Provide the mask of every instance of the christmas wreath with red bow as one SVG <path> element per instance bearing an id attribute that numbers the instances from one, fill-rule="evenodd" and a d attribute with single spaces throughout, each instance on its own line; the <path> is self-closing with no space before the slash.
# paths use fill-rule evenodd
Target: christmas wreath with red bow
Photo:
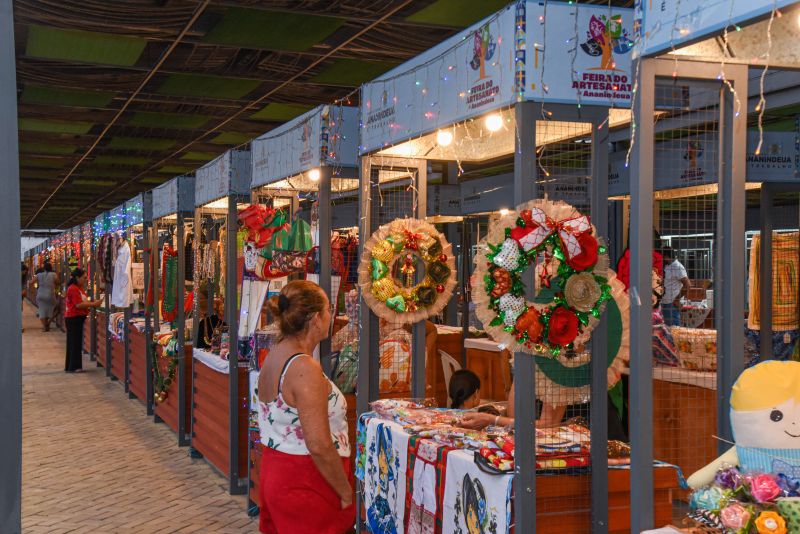
<path id="1" fill-rule="evenodd" d="M 566 203 L 537 200 L 526 203 L 490 224 L 487 237 L 479 246 L 475 260 L 476 268 L 473 286 L 477 286 L 473 299 L 476 303 L 476 314 L 492 338 L 510 350 L 557 356 L 564 350 L 570 350 L 588 340 L 589 334 L 597 323 L 607 301 L 612 298 L 608 277 L 608 257 L 606 247 L 598 240 L 590 220 Z M 526 300 L 522 275 L 531 265 L 535 265 L 537 294 L 533 302 Z"/>

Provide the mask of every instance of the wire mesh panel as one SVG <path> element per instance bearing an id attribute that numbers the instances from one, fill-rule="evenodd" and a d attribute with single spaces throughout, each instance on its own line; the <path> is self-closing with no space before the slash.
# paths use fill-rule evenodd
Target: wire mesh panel
<path id="1" fill-rule="evenodd" d="M 381 158 L 376 165 L 372 165 L 370 177 L 371 213 L 370 218 L 373 232 L 379 227 L 390 223 L 396 219 L 416 217 L 419 198 L 417 187 L 417 168 L 396 163 L 390 158 Z M 411 326 L 380 319 L 377 336 L 379 356 L 378 389 L 380 397 L 411 397 L 413 339 Z M 391 267 L 391 276 L 396 280 L 402 279 L 403 275 L 399 270 L 402 266 L 401 262 L 395 262 Z M 414 267 L 417 271 L 422 268 L 416 257 Z M 365 240 L 370 238 L 365 235 Z"/>
<path id="2" fill-rule="evenodd" d="M 622 442 L 626 439 L 620 416 L 610 402 L 608 421 L 591 421 L 590 404 L 595 393 L 591 391 L 592 363 L 590 342 L 584 340 L 559 353 L 536 356 L 535 399 L 537 404 L 536 439 L 537 473 L 537 531 L 552 532 L 555 524 L 571 532 L 590 532 L 591 499 L 590 434 L 593 424 L 607 426 L 610 438 Z M 582 215 L 592 218 L 590 197 L 591 169 L 591 123 L 538 120 L 536 126 L 537 141 L 537 161 L 536 198 L 569 204 Z M 524 275 L 528 287 L 527 298 L 543 305 L 557 297 L 559 276 L 567 276 L 559 270 L 560 261 L 548 254 L 540 254 Z M 607 360 L 614 363 L 628 358 L 616 346 Z M 608 384 L 610 393 L 617 391 L 618 372 L 614 371 Z M 515 395 L 530 394 L 515 388 Z"/>
<path id="3" fill-rule="evenodd" d="M 798 263 L 800 259 L 799 225 L 800 207 L 800 190 L 792 186 L 777 186 L 765 183 L 761 192 L 753 191 L 748 200 L 748 215 L 747 248 L 747 321 L 745 335 L 745 349 L 749 365 L 768 359 L 789 360 L 798 358 L 797 346 L 800 310 L 798 305 Z M 762 233 L 765 229 L 771 237 L 762 240 Z M 769 286 L 761 281 L 771 278 L 772 282 Z M 765 265 L 764 258 L 770 258 Z"/>
<path id="4" fill-rule="evenodd" d="M 704 466 L 717 456 L 717 341 L 718 337 L 714 293 L 727 290 L 718 270 L 721 203 L 717 194 L 721 177 L 719 164 L 721 152 L 720 109 L 721 82 L 674 78 L 656 78 L 655 93 L 654 177 L 652 257 L 653 283 L 649 291 L 639 290 L 641 301 L 652 301 L 653 400 L 652 429 L 654 459 L 672 464 L 688 475 Z M 654 471 L 656 517 L 659 517 L 659 503 L 664 504 L 658 484 L 667 473 L 662 467 Z M 676 520 L 686 511 L 688 492 L 678 491 L 673 509 Z M 625 250 L 618 266 L 624 277 L 631 258 L 638 254 L 635 248 Z M 625 235 L 637 221 L 630 219 Z"/>

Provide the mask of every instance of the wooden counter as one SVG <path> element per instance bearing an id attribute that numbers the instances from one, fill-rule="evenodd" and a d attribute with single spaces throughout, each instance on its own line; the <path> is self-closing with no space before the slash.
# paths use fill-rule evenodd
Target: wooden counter
<path id="1" fill-rule="evenodd" d="M 96 356 L 98 365 L 105 367 L 107 359 L 106 356 L 106 339 L 109 334 L 107 328 L 107 321 L 105 312 L 97 311 L 96 316 L 96 322 L 97 354 Z"/>
<path id="2" fill-rule="evenodd" d="M 675 377 L 667 375 L 653 381 L 653 417 L 654 457 L 680 467 L 683 473 L 688 476 L 706 465 L 718 456 L 717 441 L 713 436 L 717 434 L 717 405 L 716 390 L 707 386 L 706 373 L 675 369 L 671 374 L 680 374 L 683 382 L 675 381 Z M 685 377 L 686 373 L 697 375 L 696 384 L 689 384 Z M 679 496 L 688 500 L 688 492 L 680 491 Z"/>
<path id="3" fill-rule="evenodd" d="M 210 464 L 214 466 L 227 477 L 230 477 L 229 460 L 230 441 L 229 430 L 229 376 L 212 369 L 200 361 L 194 360 L 192 364 L 193 395 L 192 446 L 202 454 Z M 249 415 L 247 411 L 248 381 L 247 368 L 238 367 L 239 426 L 238 431 L 239 450 L 238 465 L 239 477 L 247 476 L 247 464 Z"/>
<path id="4" fill-rule="evenodd" d="M 192 344 L 185 345 L 184 357 L 186 374 L 185 387 L 183 395 L 179 395 L 178 372 L 176 367 L 175 379 L 168 389 L 165 401 L 154 405 L 154 413 L 158 417 L 170 428 L 177 433 L 179 432 L 179 406 L 182 401 L 185 405 L 185 428 L 188 432 L 191 427 L 191 406 L 192 384 Z M 161 373 L 167 373 L 169 361 L 162 357 L 164 348 L 160 345 L 156 345 L 157 362 Z"/>
<path id="5" fill-rule="evenodd" d="M 125 378 L 125 357 L 126 359 L 124 341 L 119 341 L 113 338 L 111 340 L 111 375 L 124 383 Z"/>
<path id="6" fill-rule="evenodd" d="M 86 318 L 83 325 L 82 343 L 83 353 L 88 354 L 91 358 L 91 349 L 92 351 L 91 342 L 91 329 L 92 317 L 91 312 Z"/>
<path id="7" fill-rule="evenodd" d="M 579 534 L 591 532 L 590 525 L 591 506 L 590 487 L 591 483 L 590 475 L 538 475 L 536 479 L 537 507 L 537 534 Z M 609 487 L 609 533 L 630 533 L 630 470 L 610 469 L 608 473 Z M 672 522 L 673 493 L 678 489 L 677 471 L 672 468 L 655 468 L 654 473 L 654 493 L 655 525 L 665 525 Z"/>
<path id="8" fill-rule="evenodd" d="M 132 325 L 128 324 L 129 348 L 129 352 L 128 356 L 129 366 L 129 375 L 128 380 L 130 393 L 147 406 L 147 382 L 149 378 L 147 372 L 147 341 L 145 333 L 140 331 Z"/>

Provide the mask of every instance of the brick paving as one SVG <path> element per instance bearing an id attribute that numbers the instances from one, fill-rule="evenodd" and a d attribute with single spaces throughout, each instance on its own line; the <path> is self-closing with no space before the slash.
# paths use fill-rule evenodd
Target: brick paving
<path id="1" fill-rule="evenodd" d="M 121 384 L 107 379 L 103 370 L 84 357 L 84 374 L 67 375 L 63 372 L 65 337 L 60 331 L 42 332 L 33 307 L 27 304 L 23 317 L 23 472 L 22 527 L 25 534 L 98 533 L 257 533 L 257 518 L 249 519 L 246 513 L 247 499 L 243 496 L 230 496 L 227 492 L 227 481 L 202 460 L 191 459 L 186 448 L 178 448 L 176 436 L 163 424 L 155 424 L 139 401 L 128 399 Z"/>

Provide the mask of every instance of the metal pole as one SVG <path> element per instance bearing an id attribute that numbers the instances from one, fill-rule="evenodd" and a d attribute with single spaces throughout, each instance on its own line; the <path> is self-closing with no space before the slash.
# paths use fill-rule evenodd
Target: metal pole
<path id="1" fill-rule="evenodd" d="M 759 212 L 760 224 L 759 265 L 759 285 L 757 289 L 759 296 L 760 343 L 759 352 L 762 361 L 773 357 L 772 329 L 773 315 L 772 301 L 773 297 L 773 264 L 772 260 L 773 242 L 773 223 L 771 211 L 773 204 L 773 191 L 768 183 L 763 183 L 760 192 L 760 208 Z M 751 301 L 751 313 L 753 313 Z"/>
<path id="2" fill-rule="evenodd" d="M 130 322 L 132 317 L 132 305 L 130 305 L 123 310 L 124 316 L 123 333 L 122 331 L 123 338 L 124 370 L 124 389 L 130 398 L 134 397 L 130 390 L 129 384 L 130 382 L 130 330 L 131 326 Z M 131 262 L 135 261 L 135 238 L 133 234 L 133 227 L 128 230 L 127 236 L 130 246 Z M 131 279 L 128 283 L 132 283 Z"/>
<path id="3" fill-rule="evenodd" d="M 325 294 L 329 296 L 331 303 L 331 312 L 335 316 L 337 305 L 337 295 L 332 295 L 331 256 L 331 204 L 332 168 L 324 165 L 320 170 L 320 175 L 318 197 L 318 205 L 319 267 L 319 284 Z M 330 357 L 331 349 L 331 338 L 329 337 L 320 342 L 320 361 L 326 376 L 332 376 L 332 362 Z"/>
<path id="4" fill-rule="evenodd" d="M 2 307 L 4 311 L 0 324 L 3 334 L 5 357 L 0 358 L 0 418 L 3 422 L 3 431 L 0 435 L 0 498 L 0 531 L 15 534 L 21 532 L 21 466 L 22 444 L 22 368 L 21 318 L 19 300 L 21 274 L 19 264 L 14 260 L 8 260 L 0 273 L 0 291 L 4 302 L 17 304 Z M 5 134 L 0 137 L 0 163 L 3 178 L 0 182 L 0 196 L 4 207 L 0 212 L 4 231 L 0 233 L 1 250 L 12 251 L 20 249 L 20 211 L 16 90 L 14 23 L 11 0 L 3 0 L 0 4 L 0 92 L 0 124 L 5 125 Z"/>
<path id="5" fill-rule="evenodd" d="M 112 380 L 115 380 L 111 373 L 112 357 L 111 353 L 112 341 L 109 330 L 110 316 L 111 307 L 110 304 L 110 295 L 109 290 L 113 289 L 111 285 L 104 281 L 105 295 L 105 301 L 104 299 L 105 308 L 104 317 L 105 317 L 103 326 L 105 335 L 105 362 L 106 366 L 105 370 L 106 376 Z"/>
<path id="6" fill-rule="evenodd" d="M 95 247 L 96 245 L 94 233 L 94 225 L 90 224 L 90 250 L 89 267 L 90 271 L 89 282 L 89 294 L 91 300 L 95 300 L 97 296 L 96 289 L 96 278 L 97 264 L 95 256 Z M 97 339 L 96 308 L 92 307 L 88 316 L 90 333 L 90 339 L 89 348 L 91 361 L 96 361 L 97 355 Z"/>
<path id="7" fill-rule="evenodd" d="M 451 298 L 445 309 L 445 324 L 450 325 L 458 325 L 458 318 L 459 298 Z M 460 236 L 463 232 L 463 224 L 459 225 L 456 223 L 447 223 L 445 227 L 445 235 L 455 251 L 456 247 L 456 243 L 460 241 Z M 456 162 L 449 162 L 446 167 L 445 178 L 446 185 L 458 185 L 458 166 Z M 464 281 L 469 278 L 461 278 L 462 282 L 459 287 L 463 302 L 464 288 L 465 286 Z M 466 264 L 462 262 L 458 266 L 459 269 Z M 463 254 L 463 245 L 461 259 L 466 258 Z M 462 367 L 466 367 L 464 362 L 462 360 Z M 435 358 L 439 355 L 433 355 Z M 466 351 L 462 351 L 462 355 Z"/>
<path id="8" fill-rule="evenodd" d="M 130 390 L 129 386 L 130 380 L 130 330 L 131 326 L 130 322 L 132 317 L 132 310 L 130 306 L 124 309 L 123 341 L 124 367 L 124 389 L 126 393 L 128 393 L 129 398 L 134 398 L 134 396 Z"/>
<path id="9" fill-rule="evenodd" d="M 717 382 L 717 418 L 718 448 L 721 453 L 729 448 L 727 444 L 734 440 L 730 422 L 730 408 L 729 399 L 733 384 L 744 368 L 744 334 L 743 330 L 744 312 L 745 263 L 743 242 L 745 233 L 745 214 L 746 150 L 746 114 L 735 118 L 734 99 L 725 86 L 720 87 L 720 143 L 718 211 L 721 220 L 718 226 L 717 239 L 721 252 L 716 278 L 722 283 L 715 285 L 715 321 L 719 354 L 723 355 L 718 367 Z M 737 91 L 741 94 L 747 94 L 747 66 L 737 65 L 732 70 Z M 771 286 L 772 277 L 761 282 Z M 772 306 L 769 300 L 767 306 Z"/>
<path id="10" fill-rule="evenodd" d="M 461 244 L 461 269 L 462 273 L 461 284 L 462 334 L 462 341 L 468 339 L 469 333 L 470 309 L 469 305 L 471 301 L 469 287 L 470 270 L 469 263 L 471 248 L 471 241 L 470 224 L 467 218 L 462 221 Z M 461 362 L 462 368 L 467 369 L 466 351 L 462 345 L 461 357 Z"/>
<path id="11" fill-rule="evenodd" d="M 360 295 L 359 320 L 359 351 L 356 396 L 356 408 L 357 418 L 369 410 L 369 403 L 373 398 L 373 394 L 377 391 L 370 388 L 373 382 L 371 377 L 373 358 L 371 350 L 371 338 L 377 338 L 378 333 L 377 320 L 373 321 L 374 316 Z M 364 244 L 372 232 L 371 219 L 371 163 L 368 156 L 359 157 L 359 168 L 360 184 L 358 197 L 359 205 L 359 237 L 358 258 L 363 254 Z M 357 516 L 356 531 L 360 533 L 364 528 L 361 512 L 363 501 L 361 492 L 356 490 L 356 504 Z M 375 368 L 375 375 L 379 374 Z"/>
<path id="12" fill-rule="evenodd" d="M 189 406 L 190 413 L 188 430 L 189 434 L 189 453 L 192 458 L 201 458 L 202 454 L 191 445 L 194 435 L 193 424 L 194 426 L 194 396 L 196 389 L 196 377 L 194 371 L 195 364 L 193 356 L 190 360 L 190 367 L 187 371 L 192 375 L 192 387 L 190 391 Z M 200 316 L 202 311 L 199 306 L 200 284 L 197 268 L 193 274 L 193 287 L 195 295 L 193 304 L 192 325 L 192 338 L 193 348 L 198 347 Z M 195 256 L 195 262 L 199 261 L 199 255 L 202 248 L 202 221 L 200 208 L 195 207 L 194 214 L 194 224 L 195 242 L 194 246 Z M 213 303 L 209 302 L 209 307 L 213 307 Z"/>
<path id="13" fill-rule="evenodd" d="M 514 384 L 515 392 L 514 413 L 515 440 L 523 445 L 516 452 L 515 461 L 514 494 L 515 531 L 522 533 L 536 533 L 536 486 L 535 425 L 536 419 L 535 362 L 532 355 L 517 351 L 514 355 Z M 536 119 L 535 104 L 531 102 L 518 102 L 515 107 L 516 129 L 514 159 L 514 206 L 535 198 L 535 186 L 537 177 L 536 154 Z"/>
<path id="14" fill-rule="evenodd" d="M 412 332 L 412 397 L 423 399 L 426 395 L 426 357 L 426 321 L 421 321 L 413 325 Z M 417 219 L 424 220 L 427 215 L 427 161 L 421 159 L 417 162 L 416 185 L 416 211 L 414 215 Z"/>
<path id="15" fill-rule="evenodd" d="M 160 271 L 160 247 L 159 226 L 158 221 L 154 221 L 151 233 L 151 246 L 153 258 L 152 266 L 153 288 L 153 300 L 152 319 L 154 332 L 160 330 L 160 309 L 159 304 L 161 300 Z M 152 369 L 149 378 L 149 390 L 148 397 L 153 403 L 155 394 L 153 381 L 154 375 L 154 370 Z M 157 364 L 156 360 L 157 356 L 157 348 L 153 347 L 151 358 L 151 367 L 154 368 Z M 158 415 L 154 413 L 154 422 L 159 423 L 164 421 Z M 148 340 L 148 344 L 152 344 L 152 340 Z"/>
<path id="16" fill-rule="evenodd" d="M 631 458 L 631 531 L 638 532 L 652 528 L 654 520 L 653 440 L 652 433 L 653 404 L 652 385 L 652 311 L 651 306 L 652 268 L 653 188 L 654 126 L 653 122 L 654 106 L 655 74 L 653 60 L 639 59 L 633 70 L 639 72 L 639 89 L 633 111 L 636 130 L 630 168 L 632 177 L 638 176 L 638 180 L 630 179 L 631 195 L 630 218 L 637 224 L 631 224 L 630 233 L 631 264 L 630 269 L 631 280 L 630 291 L 631 308 L 630 312 L 631 354 L 636 355 L 630 362 L 630 433 L 632 453 Z"/>
<path id="17" fill-rule="evenodd" d="M 608 460 L 607 453 L 608 431 L 608 381 L 607 377 L 608 345 L 608 326 L 605 318 L 601 317 L 600 322 L 592 333 L 591 350 L 591 397 L 590 412 L 591 430 L 590 434 L 592 475 L 591 480 L 591 528 L 593 533 L 598 534 L 608 533 Z M 591 217 L 598 235 L 604 237 L 609 236 L 608 191 L 608 144 L 607 109 L 600 120 L 596 119 L 592 121 L 591 170 Z"/>
<path id="18" fill-rule="evenodd" d="M 239 404 L 238 327 L 238 301 L 237 234 L 236 229 L 238 212 L 237 207 L 238 197 L 232 194 L 228 199 L 228 206 L 226 219 L 225 248 L 226 253 L 225 278 L 226 287 L 225 296 L 225 321 L 228 325 L 229 339 L 229 428 L 229 490 L 232 495 L 246 494 L 247 486 L 242 484 L 240 479 L 242 474 L 239 470 Z"/>
<path id="19" fill-rule="evenodd" d="M 377 381 L 378 370 L 377 363 L 377 349 L 373 353 L 373 348 L 377 348 L 378 334 L 378 322 L 376 317 L 371 311 L 362 298 L 359 307 L 359 352 L 357 386 L 357 412 L 358 416 L 368 411 L 370 402 L 376 399 L 378 394 Z M 373 230 L 371 191 L 373 184 L 371 178 L 371 161 L 368 156 L 360 157 L 360 176 L 359 201 L 360 206 L 359 247 L 359 258 L 363 253 L 364 245 Z M 376 379 L 371 378 L 374 373 Z"/>
<path id="20" fill-rule="evenodd" d="M 153 373 L 153 357 L 154 353 L 153 344 L 154 332 L 153 313 L 153 309 L 157 304 L 154 293 L 149 294 L 154 298 L 154 303 L 153 307 L 148 305 L 148 294 L 150 287 L 150 282 L 154 274 L 151 269 L 151 258 L 153 258 L 153 249 L 152 245 L 153 239 L 154 223 L 144 225 L 143 238 L 144 288 L 145 330 L 145 347 L 146 379 L 145 390 L 146 398 L 145 402 L 146 406 L 146 413 L 149 417 L 154 414 L 154 409 L 153 400 L 154 396 Z"/>
<path id="21" fill-rule="evenodd" d="M 177 295 L 176 304 L 177 308 L 176 325 L 176 332 L 178 356 L 178 378 L 177 382 L 178 392 L 178 446 L 188 446 L 190 442 L 186 425 L 186 397 L 185 393 L 186 377 L 185 346 L 185 281 L 186 277 L 185 266 L 186 253 L 185 244 L 185 222 L 184 213 L 179 211 L 176 216 L 177 250 L 178 255 L 177 280 Z"/>

